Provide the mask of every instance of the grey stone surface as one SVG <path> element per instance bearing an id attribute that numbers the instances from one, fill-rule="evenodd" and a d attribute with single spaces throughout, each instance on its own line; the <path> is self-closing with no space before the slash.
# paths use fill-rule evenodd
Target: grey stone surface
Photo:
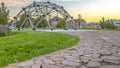
<path id="1" fill-rule="evenodd" d="M 89 67 L 83 66 L 78 67 L 81 68 L 87 68 Z"/>
<path id="2" fill-rule="evenodd" d="M 101 57 L 100 56 L 100 54 L 92 54 L 91 57 L 96 59 L 97 58 Z"/>
<path id="3" fill-rule="evenodd" d="M 43 64 L 42 67 L 43 68 L 64 68 L 59 66 L 54 65 Z"/>
<path id="4" fill-rule="evenodd" d="M 98 58 L 93 58 L 89 60 L 94 61 L 101 61 L 99 62 L 104 61 L 102 59 Z"/>
<path id="5" fill-rule="evenodd" d="M 79 55 L 78 57 L 72 56 L 64 56 L 65 59 L 79 59 Z"/>
<path id="6" fill-rule="evenodd" d="M 47 59 L 43 59 L 43 62 L 46 64 L 55 64 L 55 62 L 51 61 L 53 60 Z"/>
<path id="7" fill-rule="evenodd" d="M 101 50 L 99 51 L 101 55 L 110 55 L 112 53 L 110 51 L 106 50 Z"/>
<path id="8" fill-rule="evenodd" d="M 32 66 L 30 65 L 26 66 L 19 66 L 19 68 L 32 68 Z"/>
<path id="9" fill-rule="evenodd" d="M 108 65 L 104 66 L 99 67 L 101 68 L 120 68 L 120 66 L 114 65 Z"/>
<path id="10" fill-rule="evenodd" d="M 30 61 L 26 61 L 18 64 L 15 65 L 18 66 L 28 66 L 34 64 L 34 62 Z"/>
<path id="11" fill-rule="evenodd" d="M 109 63 L 114 64 L 120 64 L 120 61 L 109 60 L 105 60 L 103 61 Z"/>
<path id="12" fill-rule="evenodd" d="M 58 61 L 63 61 L 65 59 L 63 58 L 53 58 L 55 57 L 52 58 L 50 59 L 57 62 Z"/>
<path id="13" fill-rule="evenodd" d="M 62 68 L 77 68 L 74 66 L 65 66 Z"/>
<path id="14" fill-rule="evenodd" d="M 31 65 L 32 67 L 33 68 L 39 68 L 43 65 L 41 64 L 37 63 L 39 64 L 35 64 Z"/>
<path id="15" fill-rule="evenodd" d="M 80 59 L 66 59 L 66 60 L 74 62 L 79 62 L 77 63 L 82 62 Z"/>
<path id="16" fill-rule="evenodd" d="M 102 56 L 101 59 L 105 60 L 109 60 L 118 61 L 120 59 L 118 57 L 112 56 Z"/>
<path id="17" fill-rule="evenodd" d="M 90 61 L 87 63 L 87 67 L 92 67 L 92 68 L 96 67 L 100 67 L 101 65 L 99 62 L 95 61 Z"/>
<path id="18" fill-rule="evenodd" d="M 65 60 L 66 61 L 62 61 L 62 64 L 69 66 L 77 66 L 81 65 L 81 63 L 69 61 Z"/>
<path id="19" fill-rule="evenodd" d="M 85 56 L 81 56 L 81 60 L 85 63 L 87 63 L 90 59 L 90 58 Z"/>
<path id="20" fill-rule="evenodd" d="M 102 40 L 109 43 L 110 42 L 111 42 L 110 38 L 106 37 L 101 37 Z"/>

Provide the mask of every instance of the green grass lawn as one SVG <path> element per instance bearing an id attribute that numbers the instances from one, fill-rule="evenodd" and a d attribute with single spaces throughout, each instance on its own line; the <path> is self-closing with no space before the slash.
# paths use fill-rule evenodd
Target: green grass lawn
<path id="1" fill-rule="evenodd" d="M 76 44 L 79 40 L 79 38 L 78 37 L 65 34 L 60 33 L 48 32 L 28 31 L 13 31 L 10 36 L 2 37 L 0 37 L 0 67 L 3 66 L 13 63 L 14 63 L 22 61 L 38 56 L 46 54 L 62 49 L 70 47 Z"/>

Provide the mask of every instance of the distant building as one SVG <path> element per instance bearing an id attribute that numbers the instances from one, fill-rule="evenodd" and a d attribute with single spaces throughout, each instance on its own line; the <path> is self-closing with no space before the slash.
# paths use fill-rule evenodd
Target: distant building
<path id="1" fill-rule="evenodd" d="M 79 27 L 79 29 L 82 28 L 86 28 L 86 21 L 83 19 L 74 19 L 74 20 L 76 24 L 78 29 Z"/>
<path id="2" fill-rule="evenodd" d="M 86 22 L 83 18 L 82 20 L 82 17 L 80 13 L 78 16 L 78 19 L 75 19 L 75 21 L 78 29 L 79 27 L 79 29 L 82 28 L 86 28 Z"/>
<path id="3" fill-rule="evenodd" d="M 112 22 L 113 20 L 114 25 L 120 28 L 120 20 L 113 19 Z"/>
<path id="4" fill-rule="evenodd" d="M 86 28 L 101 28 L 100 23 L 96 22 L 88 22 L 90 23 L 86 23 Z"/>

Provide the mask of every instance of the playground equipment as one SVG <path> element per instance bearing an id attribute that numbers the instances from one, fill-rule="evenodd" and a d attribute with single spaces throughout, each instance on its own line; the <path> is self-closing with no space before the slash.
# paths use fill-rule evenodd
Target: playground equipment
<path id="1" fill-rule="evenodd" d="M 35 30 L 37 29 L 39 24 L 43 25 L 42 24 L 42 19 L 46 19 L 48 27 L 48 28 L 52 30 L 56 28 L 55 26 L 58 22 L 60 19 L 65 20 L 65 25 L 60 24 L 65 27 L 63 29 L 67 30 L 68 29 L 76 29 L 75 23 L 73 17 L 65 10 L 63 6 L 60 6 L 55 4 L 48 1 L 49 2 L 34 2 L 31 4 L 23 8 L 22 9 L 14 18 L 14 19 L 9 28 L 12 29 L 16 29 L 16 28 L 20 30 L 21 28 L 22 30 L 27 22 L 28 25 L 29 23 L 31 27 L 34 31 Z M 25 18 L 23 22 L 16 22 L 21 18 L 19 17 L 23 14 L 25 14 Z M 35 23 L 34 22 L 34 21 L 32 20 L 37 19 L 39 20 Z M 17 27 L 16 26 L 17 23 L 21 24 Z M 44 29 L 44 26 L 43 27 Z"/>

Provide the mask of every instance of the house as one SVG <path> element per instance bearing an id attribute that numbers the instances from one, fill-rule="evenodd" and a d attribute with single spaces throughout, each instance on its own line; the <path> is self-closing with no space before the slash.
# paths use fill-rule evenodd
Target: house
<path id="1" fill-rule="evenodd" d="M 74 19 L 76 25 L 78 26 L 76 27 L 80 29 L 81 28 L 86 28 L 86 21 L 83 19 Z"/>
<path id="2" fill-rule="evenodd" d="M 120 20 L 113 19 L 112 21 L 114 25 L 120 28 Z"/>
<path id="3" fill-rule="evenodd" d="M 101 28 L 100 23 L 96 22 L 88 22 L 90 23 L 86 23 L 86 28 Z"/>

